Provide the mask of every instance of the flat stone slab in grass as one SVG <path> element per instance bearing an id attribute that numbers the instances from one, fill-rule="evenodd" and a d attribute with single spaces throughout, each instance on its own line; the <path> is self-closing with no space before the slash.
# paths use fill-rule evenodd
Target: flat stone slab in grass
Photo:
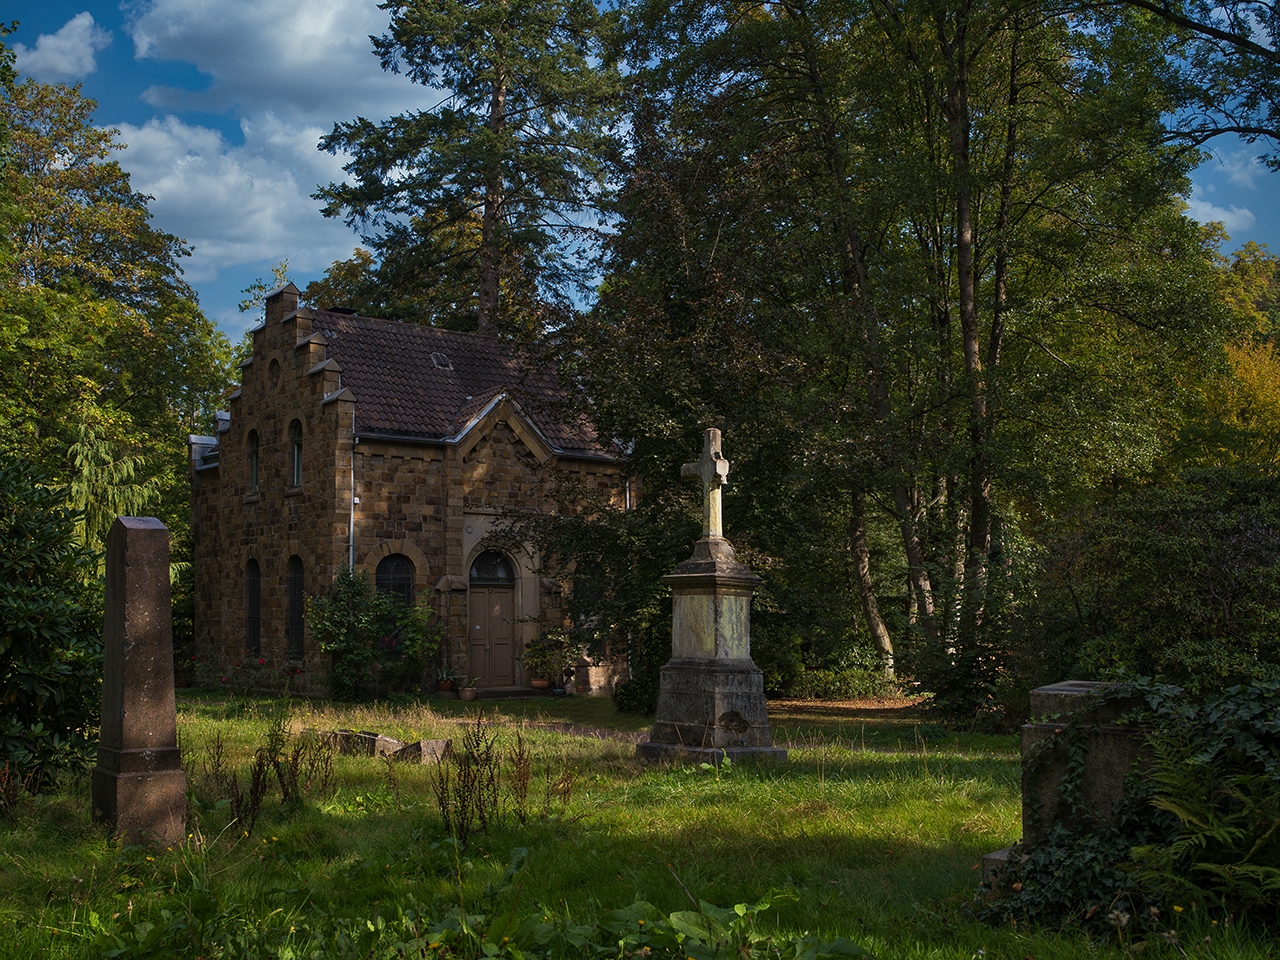
<path id="1" fill-rule="evenodd" d="M 451 753 L 452 739 L 420 740 L 406 743 L 373 731 L 353 731 L 349 730 L 323 731 L 316 728 L 305 728 L 300 735 L 304 738 L 318 738 L 343 755 L 356 756 L 388 756 L 400 761 L 414 763 L 439 762 Z"/>
<path id="2" fill-rule="evenodd" d="M 445 759 L 450 755 L 452 748 L 452 739 L 443 739 L 441 740 L 422 740 L 409 742 L 392 755 L 395 759 L 410 763 L 422 763 L 439 762 Z"/>

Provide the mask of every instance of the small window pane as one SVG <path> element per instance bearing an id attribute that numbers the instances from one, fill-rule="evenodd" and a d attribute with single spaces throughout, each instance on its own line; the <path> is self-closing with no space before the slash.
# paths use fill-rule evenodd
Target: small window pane
<path id="1" fill-rule="evenodd" d="M 290 433 L 292 452 L 292 485 L 300 486 L 302 482 L 302 426 L 299 420 L 294 420 L 290 426 Z"/>
<path id="2" fill-rule="evenodd" d="M 399 603 L 411 607 L 414 603 L 414 579 L 415 569 L 413 563 L 402 554 L 392 554 L 382 559 L 375 570 L 375 587 L 381 593 L 388 593 L 395 597 Z M 384 639 L 384 652 L 389 656 L 395 657 L 403 654 L 404 641 L 398 628 L 390 637 Z"/>
<path id="3" fill-rule="evenodd" d="M 250 481 L 250 492 L 257 492 L 259 488 L 259 462 L 260 452 L 259 437 L 257 431 L 250 431 L 248 438 Z"/>

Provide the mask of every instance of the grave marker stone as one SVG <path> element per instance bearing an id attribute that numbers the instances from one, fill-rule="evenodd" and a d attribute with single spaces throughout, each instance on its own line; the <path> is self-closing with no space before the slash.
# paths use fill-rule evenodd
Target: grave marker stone
<path id="1" fill-rule="evenodd" d="M 181 841 L 185 831 L 185 778 L 177 745 L 169 571 L 169 538 L 167 528 L 156 518 L 118 517 L 106 539 L 106 577 L 104 631 L 104 669 L 98 761 L 91 778 L 94 819 L 110 823 L 128 844 Z"/>
<path id="2" fill-rule="evenodd" d="M 763 689 L 763 674 L 750 657 L 750 604 L 759 578 L 737 560 L 730 542 L 724 538 L 720 495 L 729 473 L 729 461 L 722 455 L 720 431 L 707 429 L 701 459 L 682 467 L 682 476 L 699 478 L 703 487 L 703 530 L 691 556 L 665 578 L 673 592 L 672 658 L 662 667 L 656 720 L 648 742 L 637 745 L 637 755 L 643 760 L 684 759 L 716 763 L 750 757 L 783 760 L 787 751 L 774 747 Z"/>
<path id="3" fill-rule="evenodd" d="M 1111 823 L 1113 810 L 1124 796 L 1126 777 L 1143 755 L 1145 733 L 1142 726 L 1120 722 L 1121 718 L 1139 705 L 1135 698 L 1115 698 L 1099 702 L 1099 698 L 1113 689 L 1113 684 L 1091 681 L 1065 681 L 1032 690 L 1029 700 L 1033 720 L 1021 727 L 1023 837 L 1020 844 L 983 856 L 983 875 L 993 891 L 989 896 L 1002 895 L 1001 879 L 1012 857 L 1026 855 L 1040 843 L 1056 823 L 1061 821 L 1080 833 Z M 1075 723 L 1085 751 L 1084 767 L 1079 776 L 1079 797 L 1087 818 L 1084 822 L 1065 819 L 1059 801 L 1069 762 L 1068 749 L 1058 736 L 1069 723 Z"/>

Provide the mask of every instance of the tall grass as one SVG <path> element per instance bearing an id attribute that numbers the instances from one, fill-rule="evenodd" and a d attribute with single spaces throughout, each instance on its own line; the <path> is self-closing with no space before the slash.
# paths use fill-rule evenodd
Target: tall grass
<path id="1" fill-rule="evenodd" d="M 665 913 L 696 909 L 699 901 L 723 905 L 754 903 L 771 890 L 794 890 L 754 921 L 761 935 L 851 939 L 881 958 L 1077 958 L 1120 955 L 1129 948 L 1086 939 L 1080 932 L 992 928 L 969 919 L 982 854 L 1005 846 L 1020 835 L 1019 764 L 1011 752 L 917 738 L 899 752 L 851 749 L 849 737 L 814 726 L 782 766 L 646 767 L 636 762 L 631 744 L 551 733 L 535 724 L 556 718 L 529 712 L 503 719 L 498 744 L 508 750 L 518 727 L 529 754 L 531 815 L 523 823 L 506 800 L 496 819 L 461 845 L 444 830 L 432 765 L 390 765 L 374 758 L 337 756 L 325 788 L 304 790 L 301 804 L 282 805 L 278 788 L 268 791 L 249 836 L 220 797 L 212 757 L 221 744 L 223 766 L 246 771 L 268 728 L 268 701 L 181 700 L 180 730 L 191 795 L 187 842 L 168 849 L 120 848 L 88 820 L 88 782 L 68 781 L 56 795 L 20 805 L 0 829 L 0 957 L 91 957 L 100 928 L 139 930 L 139 921 L 199 930 L 279 931 L 283 942 L 314 945 L 342 925 L 395 917 L 411 903 L 432 916 L 545 912 L 567 923 L 591 924 L 639 898 Z M 396 709 L 301 704 L 289 728 L 376 730 L 400 739 L 453 738 L 457 745 L 474 710 L 408 705 Z M 1190 932 L 1207 931 L 1196 956 L 1271 957 L 1270 946 L 1218 925 L 1204 912 L 1185 918 Z M 513 849 L 528 851 L 519 870 L 509 873 Z M 505 706 L 485 705 L 487 715 L 516 713 Z M 1152 942 L 1152 956 L 1169 946 Z"/>

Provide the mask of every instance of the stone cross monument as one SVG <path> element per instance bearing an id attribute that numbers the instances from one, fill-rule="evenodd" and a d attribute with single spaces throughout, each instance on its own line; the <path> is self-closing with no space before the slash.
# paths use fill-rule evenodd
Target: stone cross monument
<path id="1" fill-rule="evenodd" d="M 665 578 L 673 593 L 672 657 L 662 669 L 656 719 L 649 741 L 637 745 L 637 755 L 644 760 L 689 759 L 718 763 L 726 756 L 734 760 L 751 757 L 783 760 L 787 751 L 774 747 L 763 689 L 763 674 L 750 658 L 750 604 L 759 578 L 737 561 L 732 546 L 723 536 L 721 493 L 729 473 L 729 461 L 722 455 L 720 431 L 707 429 L 701 459 L 683 466 L 681 476 L 699 478 L 704 492 L 703 532 L 690 557 Z"/>
<path id="2" fill-rule="evenodd" d="M 128 844 L 182 841 L 185 830 L 185 779 L 177 747 L 169 573 L 169 535 L 166 527 L 156 518 L 118 517 L 107 536 L 104 632 L 104 670 L 98 762 L 91 779 L 94 818 L 112 824 Z"/>

